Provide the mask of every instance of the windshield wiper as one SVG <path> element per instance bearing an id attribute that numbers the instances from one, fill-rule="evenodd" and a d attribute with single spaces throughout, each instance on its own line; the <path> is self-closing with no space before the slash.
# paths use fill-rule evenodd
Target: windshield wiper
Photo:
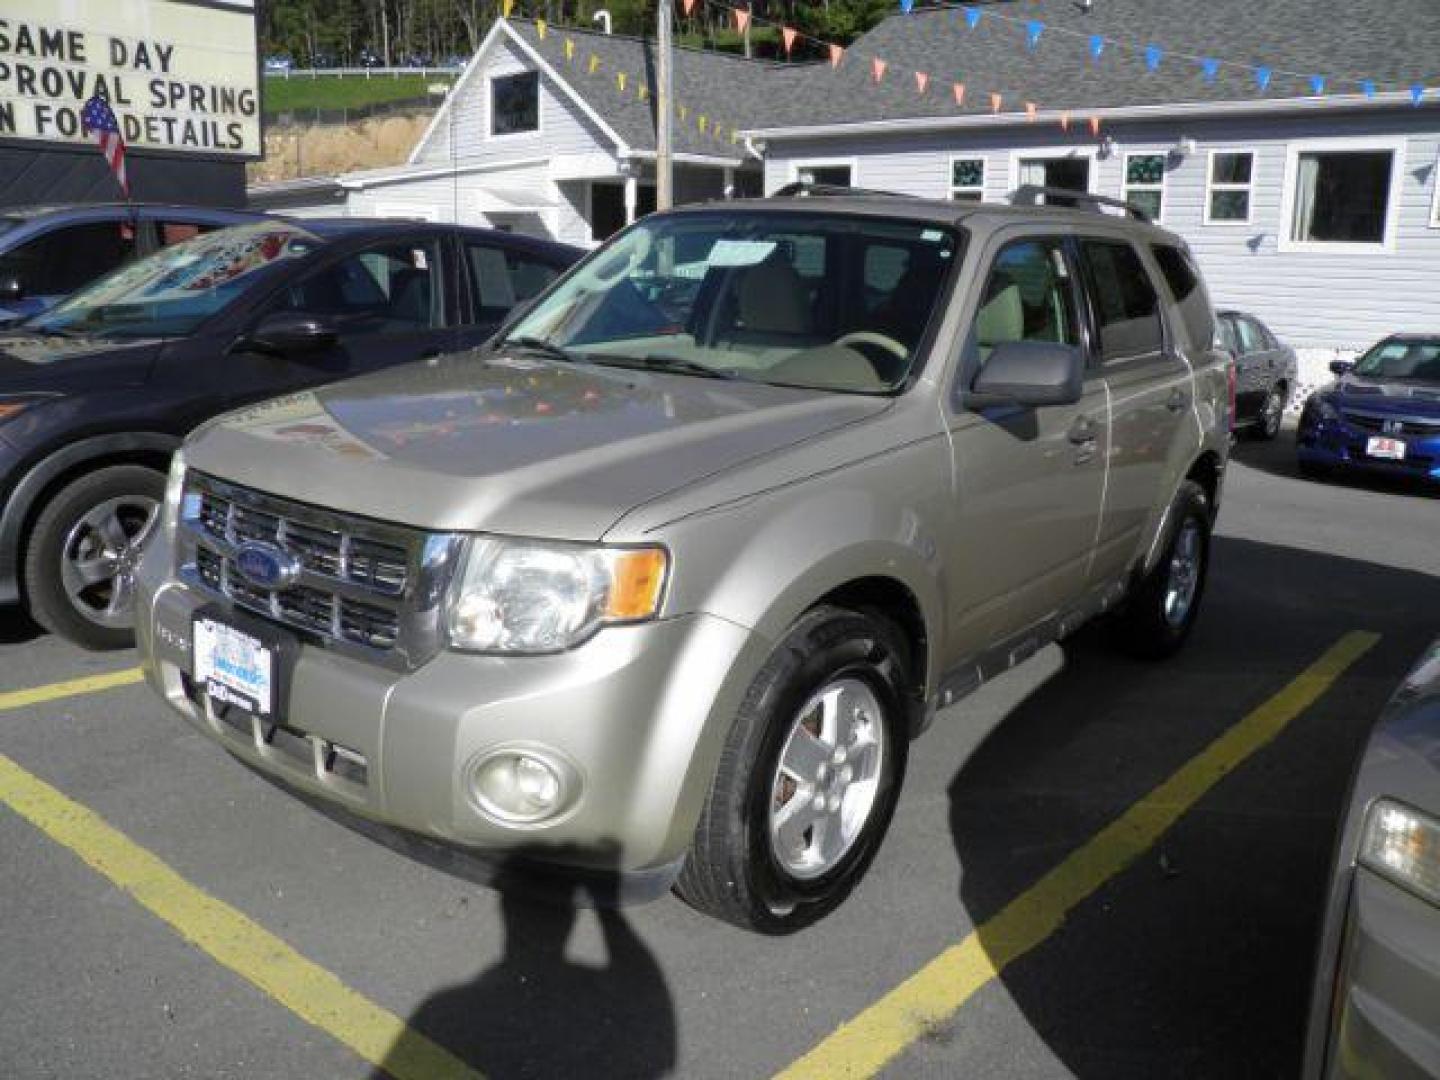
<path id="1" fill-rule="evenodd" d="M 569 363 L 582 363 L 586 361 L 577 354 L 542 338 L 522 335 L 504 338 L 500 343 L 501 347 L 517 347 L 533 353 L 539 354 L 551 359 Z"/>
<path id="2" fill-rule="evenodd" d="M 642 357 L 609 357 L 597 358 L 594 362 L 606 366 L 611 366 L 655 370 L 692 375 L 723 380 L 735 380 L 743 378 L 736 373 L 717 368 L 685 358 L 666 354 L 648 354 Z"/>

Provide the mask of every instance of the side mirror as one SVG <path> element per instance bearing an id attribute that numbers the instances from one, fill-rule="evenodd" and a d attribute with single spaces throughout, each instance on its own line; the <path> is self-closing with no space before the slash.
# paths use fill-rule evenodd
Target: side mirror
<path id="1" fill-rule="evenodd" d="M 17 274 L 9 273 L 0 275 L 0 302 L 21 300 L 25 295 L 25 290 L 23 282 Z"/>
<path id="2" fill-rule="evenodd" d="M 1334 374 L 1342 377 L 1348 374 L 1354 369 L 1355 365 L 1353 361 L 1336 360 L 1329 363 L 1329 370 Z"/>
<path id="3" fill-rule="evenodd" d="M 972 383 L 973 405 L 1013 404 L 1036 407 L 1072 404 L 1079 400 L 1083 391 L 1084 355 L 1079 347 L 1049 342 L 1015 341 L 997 345 Z"/>
<path id="4" fill-rule="evenodd" d="M 281 312 L 267 316 L 237 343 L 238 346 L 285 356 L 301 356 L 320 352 L 333 347 L 338 342 L 338 331 L 325 317 L 298 312 Z"/>

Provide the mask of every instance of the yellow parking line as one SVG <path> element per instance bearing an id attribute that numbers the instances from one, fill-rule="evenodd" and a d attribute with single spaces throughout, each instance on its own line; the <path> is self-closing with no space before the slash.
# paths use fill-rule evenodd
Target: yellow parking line
<path id="1" fill-rule="evenodd" d="M 1376 634 L 1357 631 L 1346 634 L 1291 683 L 1236 724 L 985 923 L 839 1029 L 778 1075 L 778 1080 L 814 1080 L 872 1076 L 938 1023 L 944 1022 L 1011 963 L 1037 946 L 1057 930 L 1069 912 L 1143 853 L 1223 777 L 1273 740 L 1380 639 Z"/>
<path id="2" fill-rule="evenodd" d="M 68 697 L 98 692 L 139 682 L 144 678 L 139 668 L 131 668 L 97 675 L 84 677 L 30 689 L 6 692 L 0 692 L 0 712 L 48 702 Z"/>
<path id="3" fill-rule="evenodd" d="M 95 814 L 0 754 L 0 799 L 54 840 L 62 844 L 197 947 L 312 1024 L 350 1048 L 365 1061 L 390 1073 L 397 1080 L 434 1080 L 438 1078 L 477 1078 L 481 1075 L 446 1050 L 409 1028 L 399 1017 L 367 999 L 233 907 L 203 892 Z"/>

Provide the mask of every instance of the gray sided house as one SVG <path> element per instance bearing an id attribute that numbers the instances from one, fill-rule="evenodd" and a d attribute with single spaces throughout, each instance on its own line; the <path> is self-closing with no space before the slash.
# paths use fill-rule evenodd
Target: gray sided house
<path id="1" fill-rule="evenodd" d="M 1027 0 L 969 4 L 983 16 L 972 29 L 961 7 L 921 8 L 886 20 L 847 49 L 841 63 L 773 63 L 684 49 L 675 51 L 676 198 L 682 203 L 777 188 L 802 178 L 949 199 L 1005 200 L 1022 183 L 1075 188 L 1137 203 L 1188 240 L 1203 266 L 1217 305 L 1251 311 L 1301 354 L 1302 385 L 1327 379 L 1326 364 L 1394 331 L 1440 331 L 1440 86 L 1431 85 L 1416 106 L 1407 87 L 1440 71 L 1440 0 L 1266 0 Z M 642 40 L 502 20 L 495 25 L 406 166 L 251 190 L 256 205 L 488 224 L 591 244 L 653 207 L 655 52 Z M 1031 20 L 1045 24 L 1033 49 L 1025 41 Z M 1153 71 L 1143 55 L 1152 42 L 1163 50 Z M 1200 58 L 1227 60 L 1205 78 Z M 1090 49 L 1096 35 L 1107 42 L 1097 60 Z M 1272 69 L 1263 89 L 1254 69 Z"/>
<path id="2" fill-rule="evenodd" d="M 1327 363 L 1394 331 L 1440 331 L 1440 200 L 1436 193 L 1440 151 L 1440 86 L 1431 85 L 1417 108 L 1406 87 L 1440 70 L 1440 4 L 1433 0 L 1352 0 L 1340 5 L 1307 0 L 1093 0 L 1089 11 L 1071 0 L 973 5 L 985 14 L 972 30 L 959 8 L 923 9 L 887 20 L 850 49 L 838 69 L 820 65 L 795 94 L 770 97 L 765 119 L 745 132 L 764 157 L 767 192 L 803 177 L 940 198 L 1002 200 L 1023 183 L 1077 188 L 1138 203 L 1189 242 L 1201 262 L 1217 306 L 1250 310 L 1301 353 L 1302 384 L 1328 380 Z M 1253 70 L 1224 66 L 1207 82 L 1198 59 L 1211 56 L 1273 69 L 1263 91 Z M 1136 46 L 1107 45 L 1097 62 L 1089 52 L 1091 35 Z M 1149 70 L 1142 51 L 1151 42 L 1164 49 L 1157 71 Z M 1046 24 L 1033 51 L 1025 44 L 1028 20 Z M 1325 94 L 1316 97 L 1310 76 L 1326 76 Z M 878 85 L 871 64 L 877 56 L 887 63 Z M 955 106 L 955 83 L 966 86 L 964 106 Z M 1001 94 L 1001 111 L 995 114 L 989 94 Z M 920 93 L 915 72 L 929 77 Z M 1373 98 L 1360 84 L 1375 81 Z"/>
<path id="3" fill-rule="evenodd" d="M 327 181 L 290 181 L 251 187 L 251 206 L 289 213 L 400 217 L 497 227 L 582 245 L 594 244 L 655 207 L 655 49 L 642 39 L 552 27 L 543 34 L 534 22 L 497 21 L 404 166 L 350 173 Z M 735 122 L 755 114 L 760 88 L 751 76 L 769 66 L 727 54 L 681 49 L 675 51 L 676 102 L 686 113 L 673 127 L 675 201 L 692 202 L 760 191 L 762 166 L 735 133 Z"/>

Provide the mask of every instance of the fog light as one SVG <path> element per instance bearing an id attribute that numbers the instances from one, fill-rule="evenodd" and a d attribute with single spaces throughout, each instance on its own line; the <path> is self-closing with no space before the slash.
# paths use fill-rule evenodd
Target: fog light
<path id="1" fill-rule="evenodd" d="M 482 758 L 471 768 L 471 791 L 475 802 L 485 814 L 506 825 L 536 825 L 557 816 L 569 807 L 576 784 L 574 770 L 550 755 L 537 750 L 516 748 L 493 751 Z"/>

